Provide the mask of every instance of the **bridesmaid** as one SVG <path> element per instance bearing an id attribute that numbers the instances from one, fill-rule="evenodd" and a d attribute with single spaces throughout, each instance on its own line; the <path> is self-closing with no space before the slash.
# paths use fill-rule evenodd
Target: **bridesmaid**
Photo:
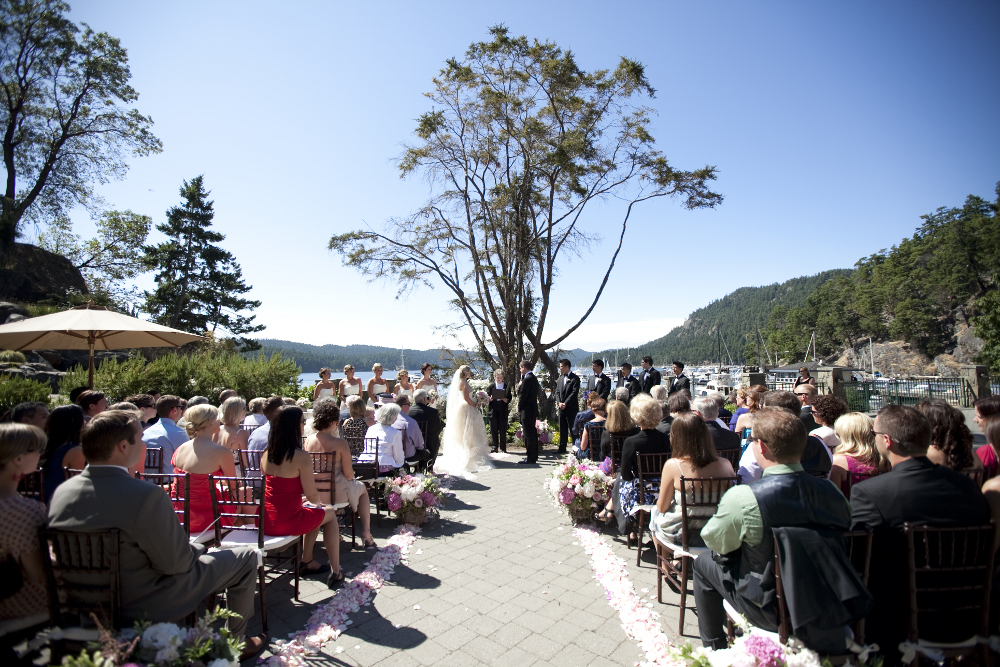
<path id="1" fill-rule="evenodd" d="M 346 402 L 347 398 L 352 395 L 361 396 L 362 390 L 362 383 L 360 379 L 354 377 L 355 370 L 352 364 L 346 364 L 343 369 L 345 374 L 345 379 L 341 380 L 339 384 L 339 395 L 342 402 Z"/>
<path id="2" fill-rule="evenodd" d="M 331 374 L 331 369 L 325 367 L 320 369 L 319 373 L 320 379 L 314 390 L 313 399 L 314 402 L 325 397 L 333 397 L 337 388 L 336 383 L 330 380 Z"/>
<path id="3" fill-rule="evenodd" d="M 409 382 L 409 373 L 404 369 L 397 372 L 397 383 L 394 394 L 395 397 L 406 396 L 412 399 L 414 390 L 414 385 Z"/>
<path id="4" fill-rule="evenodd" d="M 372 368 L 372 372 L 374 373 L 374 377 L 369 380 L 367 384 L 367 389 L 369 400 L 374 402 L 377 395 L 382 393 L 386 393 L 388 389 L 387 381 L 382 377 L 383 367 L 380 363 L 375 363 Z"/>
<path id="5" fill-rule="evenodd" d="M 428 391 L 432 391 L 437 392 L 437 381 L 431 377 L 432 365 L 428 363 L 424 363 L 421 367 L 422 378 L 415 385 L 416 389 L 424 389 Z"/>

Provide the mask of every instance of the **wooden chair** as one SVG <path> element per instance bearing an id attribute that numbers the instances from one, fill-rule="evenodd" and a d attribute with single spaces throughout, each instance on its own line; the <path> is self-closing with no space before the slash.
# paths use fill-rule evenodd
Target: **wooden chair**
<path id="1" fill-rule="evenodd" d="M 334 469 L 336 462 L 336 452 L 310 452 L 317 491 L 321 494 L 329 493 L 330 503 L 338 512 L 338 516 L 344 517 L 343 528 L 347 528 L 347 517 L 351 520 L 352 548 L 356 547 L 356 531 L 355 520 L 356 514 L 350 507 L 349 503 L 336 503 L 336 491 Z"/>
<path id="2" fill-rule="evenodd" d="M 264 424 L 244 424 L 241 426 L 241 430 L 247 431 L 251 433 L 262 426 Z"/>
<path id="3" fill-rule="evenodd" d="M 266 477 L 216 477 L 209 475 L 210 488 L 230 489 L 228 493 L 218 493 L 214 507 L 216 525 L 226 523 L 230 532 L 221 540 L 220 549 L 230 549 L 254 545 L 264 553 L 263 561 L 258 568 L 258 586 L 261 621 L 264 632 L 268 631 L 266 596 L 267 574 L 286 564 L 291 564 L 294 581 L 294 600 L 299 600 L 299 566 L 301 558 L 302 536 L 272 536 L 267 533 L 266 513 L 260 510 L 266 490 Z M 236 525 L 249 516 L 241 510 L 248 505 L 255 505 L 258 527 L 251 523 Z M 290 547 L 291 555 L 278 555 Z"/>
<path id="4" fill-rule="evenodd" d="M 643 536 L 648 528 L 652 510 L 655 506 L 659 495 L 663 469 L 666 462 L 670 457 L 670 453 L 646 453 L 637 455 L 638 476 L 636 481 L 637 487 L 637 500 L 632 512 L 636 526 L 637 544 L 636 567 L 640 565 L 641 560 Z"/>
<path id="5" fill-rule="evenodd" d="M 584 427 L 587 433 L 588 443 L 588 455 L 592 461 L 599 463 L 603 460 L 600 456 L 600 444 L 605 428 L 604 423 L 592 424 L 587 423 Z M 594 453 L 596 451 L 596 457 Z"/>
<path id="6" fill-rule="evenodd" d="M 938 527 L 905 523 L 903 529 L 907 540 L 909 591 L 908 608 L 908 641 L 939 652 L 946 658 L 958 658 L 974 654 L 978 647 L 982 652 L 982 665 L 990 664 L 989 645 L 977 643 L 976 632 L 981 637 L 988 637 L 989 609 L 993 570 L 993 546 L 996 527 L 992 519 L 989 524 L 964 527 Z M 968 629 L 974 635 L 967 640 L 954 643 L 931 642 L 920 638 L 921 624 L 933 625 L 935 614 L 938 620 L 944 615 L 962 612 L 979 613 L 979 624 Z M 910 664 L 915 666 L 919 660 L 919 653 Z"/>
<path id="7" fill-rule="evenodd" d="M 369 490 L 369 496 L 376 509 L 376 520 L 381 527 L 381 481 L 378 462 L 378 438 L 369 438 L 365 437 L 361 455 L 351 460 L 355 473 L 355 478 L 363 482 Z"/>
<path id="8" fill-rule="evenodd" d="M 870 573 L 870 567 L 873 539 L 873 530 L 848 531 L 844 534 L 848 556 L 861 578 L 862 583 L 867 589 Z M 856 643 L 864 645 L 865 627 L 865 619 L 861 618 L 856 625 L 854 630 Z"/>
<path id="9" fill-rule="evenodd" d="M 33 499 L 44 503 L 43 480 L 43 470 L 39 469 L 27 474 L 19 480 L 17 490 L 20 495 L 24 497 Z"/>
<path id="10" fill-rule="evenodd" d="M 711 478 L 680 478 L 681 506 L 681 546 L 661 542 L 653 535 L 657 558 L 657 589 L 658 601 L 662 603 L 662 584 L 664 577 L 680 595 L 680 605 L 678 633 L 683 634 L 684 618 L 686 610 L 686 599 L 693 561 L 697 556 L 710 552 L 710 548 L 703 546 L 692 546 L 692 541 L 695 536 L 700 534 L 700 528 L 691 527 L 692 510 L 699 508 L 716 508 L 723 494 L 729 489 L 741 482 L 739 475 L 733 477 Z M 695 518 L 707 520 L 709 516 Z"/>
<path id="11" fill-rule="evenodd" d="M 356 459 L 364 452 L 365 446 L 365 437 L 352 437 L 350 438 L 346 437 L 344 438 L 348 443 L 352 458 L 352 461 Z"/>
<path id="12" fill-rule="evenodd" d="M 612 475 L 616 475 L 620 469 L 624 442 L 629 436 L 610 434 L 610 448 L 612 464 Z"/>
<path id="13" fill-rule="evenodd" d="M 879 474 L 878 472 L 866 473 L 853 473 L 849 472 L 841 482 L 840 488 L 846 499 L 850 500 L 851 490 L 852 486 L 866 480 Z"/>
<path id="14" fill-rule="evenodd" d="M 53 658 L 56 662 L 66 649 L 66 642 L 89 642 L 98 640 L 98 632 L 89 615 L 94 614 L 108 630 L 121 628 L 121 585 L 119 555 L 119 531 L 115 529 L 92 532 L 81 532 L 40 527 L 39 533 L 44 570 L 48 586 L 50 618 L 51 625 L 65 630 L 65 637 L 53 646 Z"/>
<path id="15" fill-rule="evenodd" d="M 80 469 L 73 469 L 68 467 L 64 467 L 64 481 L 81 474 L 84 471 Z"/>
<path id="16" fill-rule="evenodd" d="M 155 448 L 147 448 L 145 460 L 145 470 L 152 473 L 163 473 L 163 463 L 162 448 L 153 447 Z"/>
<path id="17" fill-rule="evenodd" d="M 259 476 L 261 469 L 261 460 L 266 453 L 266 450 L 262 451 L 242 450 L 236 454 L 240 457 L 240 467 L 244 472 L 244 476 Z"/>
<path id="18" fill-rule="evenodd" d="M 201 532 L 201 534 L 192 536 L 190 525 L 190 474 L 142 473 L 137 473 L 136 477 L 160 487 L 168 494 L 179 522 L 188 537 L 189 542 L 215 546 L 221 542 L 222 536 L 219 522 L 214 522 L 211 530 L 207 529 Z M 215 494 L 209 494 L 214 505 L 215 501 Z M 213 509 L 213 518 L 215 513 Z"/>
<path id="19" fill-rule="evenodd" d="M 985 468 L 971 468 L 960 471 L 963 474 L 967 476 L 974 481 L 977 487 L 981 488 L 987 479 L 987 472 Z"/>
<path id="20" fill-rule="evenodd" d="M 738 448 L 719 450 L 717 453 L 719 457 L 728 460 L 731 464 L 734 471 L 738 471 L 741 458 L 742 458 L 742 451 Z"/>

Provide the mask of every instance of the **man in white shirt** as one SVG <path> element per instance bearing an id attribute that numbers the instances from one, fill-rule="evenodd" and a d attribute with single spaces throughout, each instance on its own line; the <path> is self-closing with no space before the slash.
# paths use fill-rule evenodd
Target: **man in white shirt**
<path id="1" fill-rule="evenodd" d="M 406 462 L 420 469 L 430 457 L 430 453 L 425 447 L 424 439 L 417 421 L 408 415 L 411 405 L 409 397 L 405 395 L 400 395 L 395 398 L 395 403 L 400 406 L 401 412 L 392 427 L 404 432 L 404 456 Z"/>
<path id="2" fill-rule="evenodd" d="M 171 463 L 174 451 L 178 447 L 191 439 L 184 430 L 178 426 L 177 422 L 182 416 L 182 402 L 179 397 L 170 395 L 163 395 L 156 401 L 157 422 L 143 432 L 142 440 L 147 449 L 152 448 L 158 448 L 162 450 L 163 473 L 174 474 L 174 468 Z"/>

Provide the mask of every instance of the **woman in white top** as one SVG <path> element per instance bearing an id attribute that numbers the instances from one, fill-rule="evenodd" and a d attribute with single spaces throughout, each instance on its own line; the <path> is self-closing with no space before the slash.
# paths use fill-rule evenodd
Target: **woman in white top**
<path id="1" fill-rule="evenodd" d="M 339 384 L 339 394 L 342 401 L 346 401 L 347 397 L 353 395 L 361 396 L 362 381 L 354 377 L 355 371 L 353 365 L 349 364 L 344 366 L 345 379 L 341 380 Z"/>
<path id="2" fill-rule="evenodd" d="M 409 382 L 409 373 L 404 369 L 397 372 L 397 383 L 394 394 L 395 397 L 402 396 L 406 396 L 412 399 L 414 390 L 414 385 Z"/>
<path id="3" fill-rule="evenodd" d="M 316 401 L 321 398 L 332 397 L 335 395 L 336 384 L 330 380 L 331 373 L 331 369 L 325 367 L 320 369 L 319 373 L 320 379 L 314 390 L 313 401 Z"/>
<path id="4" fill-rule="evenodd" d="M 832 454 L 841 443 L 839 438 L 836 434 L 833 427 L 837 419 L 849 411 L 848 405 L 843 399 L 830 395 L 821 395 L 812 399 L 812 415 L 819 427 L 809 434 L 817 437 L 824 442 Z"/>
<path id="5" fill-rule="evenodd" d="M 244 425 L 253 426 L 259 426 L 268 422 L 267 418 L 263 415 L 262 411 L 267 399 L 262 397 L 258 397 L 251 400 L 248 405 L 249 412 L 244 420 Z"/>
<path id="6" fill-rule="evenodd" d="M 390 472 L 403 466 L 404 462 L 404 451 L 402 437 L 402 433 L 392 425 L 400 415 L 401 407 L 393 402 L 379 408 L 375 413 L 375 424 L 367 430 L 365 438 L 378 438 L 378 460 L 380 473 Z"/>
<path id="7" fill-rule="evenodd" d="M 422 378 L 416 383 L 415 388 L 424 390 L 437 392 L 437 383 L 435 379 L 431 377 L 432 365 L 428 363 L 424 363 L 421 367 Z"/>
<path id="8" fill-rule="evenodd" d="M 377 395 L 382 393 L 386 393 L 388 389 L 387 381 L 382 377 L 383 367 L 380 363 L 375 363 L 372 368 L 372 372 L 374 373 L 374 377 L 369 380 L 367 384 L 367 389 L 369 400 L 374 402 Z"/>

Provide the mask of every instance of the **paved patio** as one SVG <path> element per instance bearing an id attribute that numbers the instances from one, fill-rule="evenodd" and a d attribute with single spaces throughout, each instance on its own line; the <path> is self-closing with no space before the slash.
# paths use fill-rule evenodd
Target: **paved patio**
<path id="1" fill-rule="evenodd" d="M 310 664 L 400 667 L 423 665 L 543 667 L 547 665 L 573 667 L 619 665 L 630 667 L 644 659 L 637 643 L 626 637 L 615 610 L 606 601 L 603 587 L 593 578 L 588 557 L 574 536 L 567 516 L 552 506 L 541 485 L 559 458 L 551 448 L 543 453 L 538 467 L 519 466 L 516 451 L 510 459 L 495 462 L 498 469 L 480 474 L 475 482 L 455 480 L 452 487 L 458 497 L 446 507 L 436 525 L 427 525 L 410 551 L 407 562 L 397 565 L 391 580 L 373 596 L 371 603 L 352 615 L 347 631 L 310 660 Z M 304 627 L 313 610 L 332 596 L 320 579 L 302 579 L 300 601 L 291 600 L 291 577 L 284 576 L 267 587 L 271 639 L 279 639 Z M 667 636 L 677 642 L 677 596 L 665 585 L 664 605 L 655 603 L 656 578 L 652 550 L 648 548 L 641 567 L 635 567 L 635 550 L 629 550 L 614 528 L 607 528 L 604 536 L 629 565 L 630 578 L 639 594 L 651 601 Z M 350 549 L 350 541 L 344 541 L 341 556 L 345 573 L 360 573 L 373 553 Z M 395 531 L 398 521 L 383 516 L 381 527 L 373 526 L 373 533 L 380 545 Z M 697 643 L 697 616 L 689 610 L 684 632 Z M 250 632 L 259 632 L 259 619 L 251 622 Z"/>

